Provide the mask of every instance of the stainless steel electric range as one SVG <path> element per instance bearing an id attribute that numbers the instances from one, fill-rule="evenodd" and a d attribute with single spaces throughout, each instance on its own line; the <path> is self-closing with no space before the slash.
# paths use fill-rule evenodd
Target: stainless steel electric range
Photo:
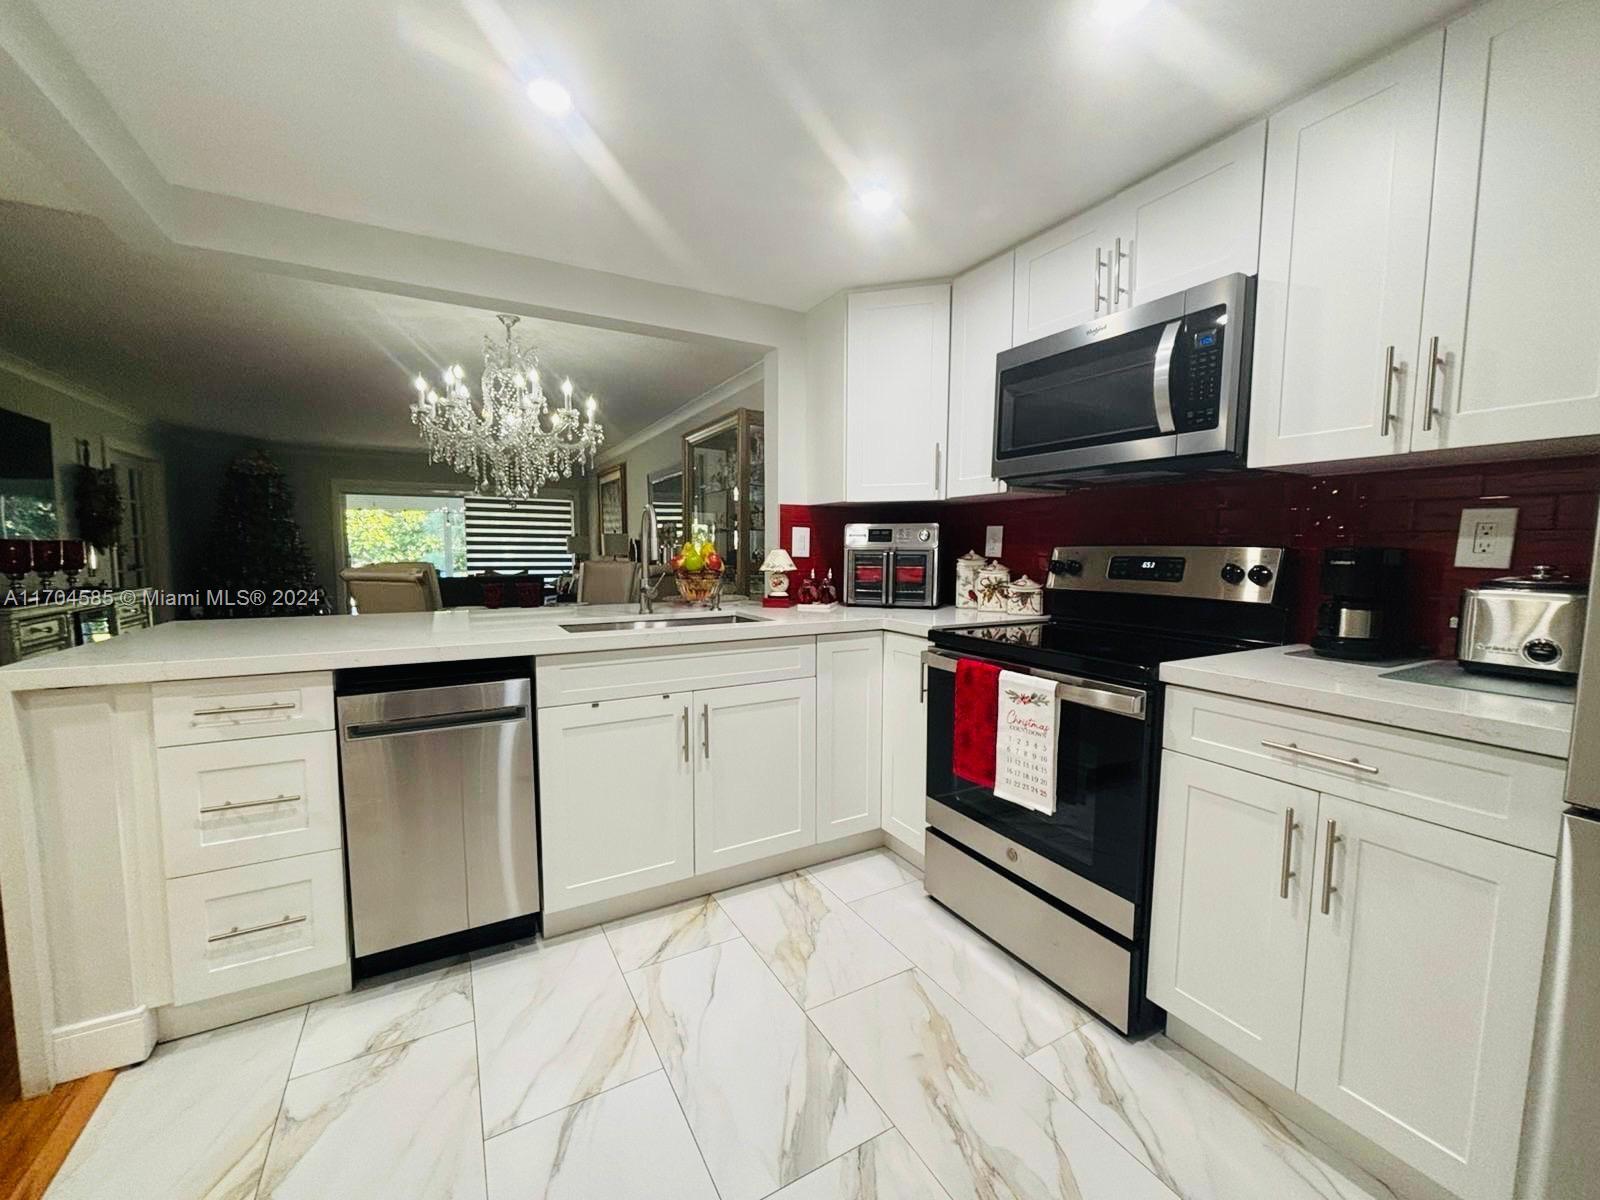
<path id="1" fill-rule="evenodd" d="M 925 654 L 927 746 L 926 886 L 929 894 L 1126 1034 L 1160 1027 L 1164 1013 L 1145 998 L 1152 867 L 1160 782 L 1163 706 L 1160 666 L 1167 661 L 1285 643 L 1289 627 L 1283 549 L 1259 547 L 1058 547 L 1053 553 L 1045 598 L 1046 622 L 933 631 Z M 1054 813 L 1016 805 L 953 773 L 957 666 L 966 657 L 1055 682 L 1057 733 Z"/>

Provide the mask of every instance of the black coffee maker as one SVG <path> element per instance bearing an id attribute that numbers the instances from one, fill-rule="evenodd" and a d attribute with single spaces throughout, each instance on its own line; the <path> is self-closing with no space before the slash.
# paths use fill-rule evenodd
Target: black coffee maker
<path id="1" fill-rule="evenodd" d="M 1368 661 L 1397 657 L 1404 652 L 1406 620 L 1405 603 L 1406 551 L 1394 548 L 1341 546 L 1325 549 L 1321 569 L 1321 588 L 1324 595 L 1317 611 L 1315 630 L 1311 645 L 1317 654 L 1331 658 Z"/>

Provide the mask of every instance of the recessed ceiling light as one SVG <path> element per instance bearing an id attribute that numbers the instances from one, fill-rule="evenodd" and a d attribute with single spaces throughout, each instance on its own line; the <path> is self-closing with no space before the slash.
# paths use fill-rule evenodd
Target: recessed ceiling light
<path id="1" fill-rule="evenodd" d="M 880 185 L 873 185 L 865 189 L 858 194 L 858 200 L 864 210 L 873 214 L 882 214 L 891 210 L 895 204 L 895 197 L 887 188 Z"/>
<path id="2" fill-rule="evenodd" d="M 552 116 L 564 115 L 572 109 L 572 98 L 567 89 L 555 80 L 545 77 L 532 79 L 526 86 L 526 95 L 539 109 Z"/>
<path id="3" fill-rule="evenodd" d="M 1151 0 L 1095 0 L 1095 15 L 1102 24 L 1113 26 L 1123 23 L 1148 6 Z"/>

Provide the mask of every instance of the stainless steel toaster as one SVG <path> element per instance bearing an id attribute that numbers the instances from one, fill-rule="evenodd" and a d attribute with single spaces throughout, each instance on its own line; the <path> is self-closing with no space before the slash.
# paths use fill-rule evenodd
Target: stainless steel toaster
<path id="1" fill-rule="evenodd" d="M 1463 591 L 1458 635 L 1458 660 L 1469 670 L 1557 682 L 1575 682 L 1582 651 L 1588 587 L 1553 567 L 1538 566 L 1526 576 L 1501 577 Z"/>

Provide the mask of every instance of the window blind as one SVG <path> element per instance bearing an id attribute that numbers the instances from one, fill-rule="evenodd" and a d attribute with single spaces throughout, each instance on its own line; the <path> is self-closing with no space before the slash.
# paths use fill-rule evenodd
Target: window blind
<path id="1" fill-rule="evenodd" d="M 552 575 L 571 570 L 574 561 L 569 549 L 569 539 L 575 530 L 572 500 L 562 497 L 540 497 L 516 502 L 496 497 L 465 497 L 465 523 L 468 572 L 533 573 Z"/>

